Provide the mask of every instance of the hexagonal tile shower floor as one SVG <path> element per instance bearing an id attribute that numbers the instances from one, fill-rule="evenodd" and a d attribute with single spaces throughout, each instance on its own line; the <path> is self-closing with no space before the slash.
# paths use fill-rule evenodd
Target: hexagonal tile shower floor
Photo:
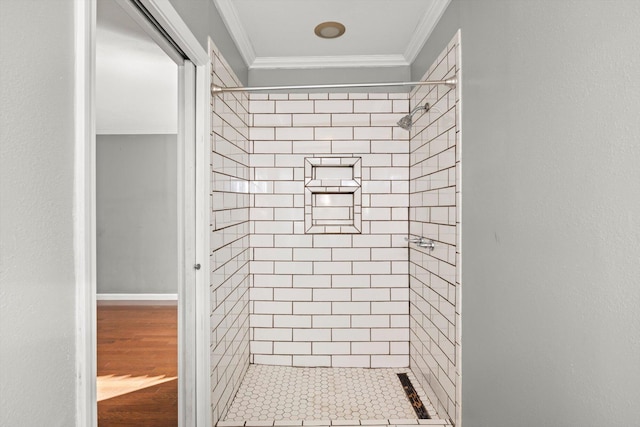
<path id="1" fill-rule="evenodd" d="M 378 426 L 422 424 L 441 426 L 451 425 L 444 420 L 439 420 L 434 408 L 409 369 L 314 368 L 305 368 L 259 365 L 251 365 L 224 420 L 218 423 L 218 427 L 299 426 L 303 425 L 324 426 L 336 425 L 345 426 L 359 425 Z M 397 373 L 407 373 L 421 400 L 432 419 L 419 420 L 398 378 Z"/>

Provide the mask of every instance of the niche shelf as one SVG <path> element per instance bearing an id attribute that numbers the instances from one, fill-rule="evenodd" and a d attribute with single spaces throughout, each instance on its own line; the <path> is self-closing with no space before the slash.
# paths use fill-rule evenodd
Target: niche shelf
<path id="1" fill-rule="evenodd" d="M 347 157 L 314 157 L 305 159 L 305 232 L 311 234 L 356 234 L 361 233 L 362 212 L 361 189 L 362 176 L 361 171 L 361 158 Z"/>

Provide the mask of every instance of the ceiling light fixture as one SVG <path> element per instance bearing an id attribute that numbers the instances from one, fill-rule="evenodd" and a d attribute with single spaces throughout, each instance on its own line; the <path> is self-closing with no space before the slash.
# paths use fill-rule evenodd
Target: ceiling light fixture
<path id="1" fill-rule="evenodd" d="M 338 38 L 344 34 L 346 30 L 344 25 L 338 22 L 329 21 L 321 23 L 315 27 L 314 31 L 317 36 L 321 38 L 330 39 Z"/>

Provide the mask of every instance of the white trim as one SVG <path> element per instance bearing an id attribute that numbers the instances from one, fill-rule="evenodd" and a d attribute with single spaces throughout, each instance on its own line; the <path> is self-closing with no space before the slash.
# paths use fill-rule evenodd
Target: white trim
<path id="1" fill-rule="evenodd" d="M 99 301 L 178 301 L 178 294 L 150 294 L 128 293 L 100 293 L 96 295 L 96 300 Z"/>
<path id="2" fill-rule="evenodd" d="M 414 61 L 444 13 L 451 0 L 434 0 L 430 8 L 425 13 L 418 25 L 410 41 L 405 50 L 404 55 L 405 60 L 410 64 Z"/>
<path id="3" fill-rule="evenodd" d="M 209 274 L 209 199 L 208 188 L 209 184 L 210 132 L 210 62 L 209 54 L 201 45 L 168 0 L 140 0 L 156 20 L 196 66 L 195 75 L 195 120 L 194 151 L 195 181 L 194 187 L 196 201 L 194 218 L 196 235 L 194 259 L 189 262 L 202 264 L 200 270 L 190 270 L 195 276 L 195 308 L 195 351 L 193 355 L 195 359 L 195 407 L 188 408 L 193 413 L 195 425 L 209 427 L 211 423 L 210 351 Z"/>
<path id="4" fill-rule="evenodd" d="M 256 59 L 255 51 L 238 15 L 237 11 L 231 0 L 214 0 L 214 4 L 220 13 L 224 23 L 237 47 L 247 66 L 252 67 Z"/>
<path id="5" fill-rule="evenodd" d="M 401 67 L 410 65 L 403 55 L 343 55 L 339 56 L 317 56 L 295 57 L 259 57 L 254 60 L 249 69 L 253 70 L 260 69 L 306 69 L 329 68 L 388 67 Z"/>
<path id="6" fill-rule="evenodd" d="M 183 60 L 182 56 L 174 47 L 147 18 L 138 7 L 133 4 L 130 0 L 114 0 L 129 16 L 135 22 L 139 25 L 142 29 L 177 65 L 181 64 Z"/>
<path id="7" fill-rule="evenodd" d="M 463 163 L 463 145 L 462 141 L 463 137 L 462 121 L 463 117 L 463 96 L 462 89 L 463 73 L 461 29 L 458 29 L 453 39 L 453 41 L 458 43 L 456 54 L 457 54 L 456 61 L 458 72 L 456 76 L 458 83 L 456 90 L 456 95 L 458 100 L 456 126 L 458 133 L 458 139 L 456 145 L 456 149 L 459 159 L 456 169 L 459 167 L 456 184 L 456 221 L 458 229 L 462 230 L 463 197 L 464 191 L 462 179 Z M 456 397 L 457 405 L 460 409 L 454 411 L 455 426 L 462 427 L 462 358 L 463 358 L 461 346 L 462 340 L 462 268 L 463 257 L 462 248 L 462 233 L 458 231 L 456 241 L 456 246 L 459 253 L 456 264 L 456 274 L 457 278 L 456 291 L 456 306 L 461 316 L 456 321 L 456 342 L 461 344 L 455 346 L 456 367 L 458 371 L 456 378 Z"/>
<path id="8" fill-rule="evenodd" d="M 210 359 L 211 353 L 210 286 L 210 193 L 210 172 L 211 138 L 210 131 L 211 109 L 210 83 L 211 77 L 211 61 L 208 54 L 206 64 L 196 67 L 196 136 L 196 176 L 195 185 L 196 202 L 195 233 L 197 262 L 201 264 L 201 268 L 196 275 L 196 375 L 198 379 L 196 393 L 196 425 L 210 427 L 212 422 L 211 403 L 211 368 Z M 210 39 L 208 39 L 208 52 L 211 52 Z"/>
<path id="9" fill-rule="evenodd" d="M 143 5 L 151 14 L 172 39 L 195 65 L 205 65 L 209 61 L 207 53 L 186 24 L 172 5 L 169 0 L 139 0 Z"/>
<path id="10" fill-rule="evenodd" d="M 95 293 L 96 289 L 95 250 L 95 167 L 95 66 L 96 0 L 79 0 L 74 2 L 74 38 L 75 75 L 74 98 L 75 133 L 74 140 L 74 244 L 76 311 L 75 351 L 76 365 L 76 425 L 80 426 L 93 427 L 97 425 L 96 386 L 96 326 Z"/>
<path id="11" fill-rule="evenodd" d="M 178 256 L 179 260 L 178 291 L 179 298 L 178 315 L 178 427 L 195 427 L 196 387 L 195 365 L 196 361 L 196 349 L 195 274 L 194 266 L 196 257 L 195 250 L 195 110 L 195 68 L 190 61 L 185 60 L 183 65 L 179 67 L 179 102 L 177 166 L 178 186 L 177 190 L 178 206 Z"/>

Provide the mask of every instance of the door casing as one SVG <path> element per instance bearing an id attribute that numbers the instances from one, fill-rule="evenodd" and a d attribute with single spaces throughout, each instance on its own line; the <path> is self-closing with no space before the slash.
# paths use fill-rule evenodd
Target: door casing
<path id="1" fill-rule="evenodd" d="M 180 79 L 178 156 L 179 244 L 179 356 L 179 427 L 210 426 L 209 323 L 209 242 L 208 169 L 210 127 L 209 108 L 210 60 L 207 53 L 167 0 L 139 0 L 163 29 L 189 58 L 179 69 Z M 96 182 L 95 92 L 96 0 L 76 0 L 74 21 L 75 43 L 75 85 L 74 108 L 75 112 L 74 213 L 74 244 L 76 288 L 76 426 L 97 426 L 96 375 Z M 194 264 L 200 264 L 200 270 L 194 269 Z"/>

